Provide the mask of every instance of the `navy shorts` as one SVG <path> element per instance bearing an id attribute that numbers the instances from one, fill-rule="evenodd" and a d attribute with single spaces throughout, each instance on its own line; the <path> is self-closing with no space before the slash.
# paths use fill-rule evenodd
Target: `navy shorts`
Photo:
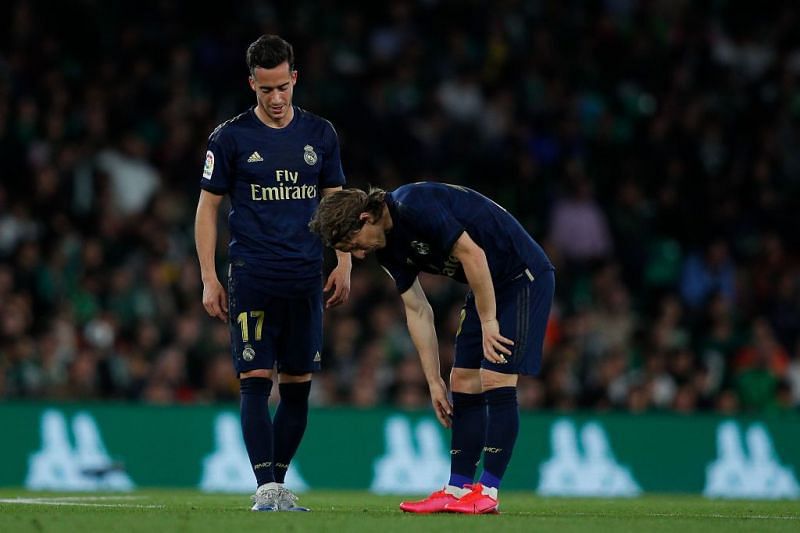
<path id="1" fill-rule="evenodd" d="M 292 282 L 282 283 L 282 290 L 276 290 L 262 277 L 253 275 L 247 265 L 230 265 L 228 275 L 229 322 L 233 363 L 238 373 L 259 369 L 273 370 L 277 362 L 278 372 L 296 375 L 319 371 L 321 367 L 323 297 L 322 292 L 322 280 L 320 276 L 318 290 L 308 291 L 306 282 L 302 290 L 292 291 Z"/>
<path id="2" fill-rule="evenodd" d="M 555 289 L 555 278 L 552 269 L 534 276 L 526 269 L 519 277 L 499 288 L 495 288 L 496 309 L 501 335 L 514 341 L 511 351 L 511 356 L 505 356 L 509 363 L 499 364 L 490 362 L 483 356 L 481 323 L 477 312 L 473 292 L 469 292 L 461 312 L 461 320 L 456 339 L 454 367 L 472 369 L 482 368 L 506 374 L 538 375 L 540 368 L 544 337 Z"/>

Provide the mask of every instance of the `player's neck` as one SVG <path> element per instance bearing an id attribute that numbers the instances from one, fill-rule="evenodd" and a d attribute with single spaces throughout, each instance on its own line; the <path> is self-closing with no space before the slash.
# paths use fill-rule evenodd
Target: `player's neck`
<path id="1" fill-rule="evenodd" d="M 392 229 L 393 225 L 393 221 L 388 207 L 384 202 L 383 211 L 381 217 L 381 221 L 383 228 L 384 233 L 388 233 Z"/>
<path id="2" fill-rule="evenodd" d="M 283 128 L 290 124 L 294 117 L 294 110 L 293 105 L 289 105 L 289 109 L 285 116 L 280 121 L 276 121 L 269 117 L 266 112 L 262 109 L 260 105 L 256 105 L 255 108 L 255 113 L 258 119 L 267 126 L 272 128 L 279 129 Z"/>

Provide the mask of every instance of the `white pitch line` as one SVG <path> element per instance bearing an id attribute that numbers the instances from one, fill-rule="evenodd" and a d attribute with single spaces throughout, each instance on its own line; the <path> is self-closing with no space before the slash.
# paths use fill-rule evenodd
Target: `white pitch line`
<path id="1" fill-rule="evenodd" d="M 729 515 L 716 513 L 702 514 L 661 513 L 647 513 L 631 515 L 620 515 L 577 512 L 567 513 L 555 513 L 541 514 L 533 512 L 534 513 L 511 513 L 514 514 L 521 514 L 544 518 L 583 517 L 606 518 L 634 518 L 641 517 L 691 519 L 720 519 L 739 520 L 743 519 L 770 520 L 800 520 L 800 515 Z"/>
<path id="2" fill-rule="evenodd" d="M 103 507 L 112 508 L 131 508 L 154 509 L 160 509 L 166 507 L 162 505 L 151 505 L 129 504 L 122 503 L 118 504 L 104 503 L 93 503 L 87 502 L 75 501 L 75 497 L 67 499 L 49 498 L 26 498 L 0 499 L 0 504 L 38 505 L 63 506 Z"/>
<path id="3" fill-rule="evenodd" d="M 37 500 L 66 501 L 92 501 L 96 500 L 100 501 L 105 500 L 140 500 L 145 498 L 145 496 L 129 495 L 90 495 L 92 496 L 84 495 L 82 496 L 55 496 L 31 498 L 26 498 L 24 499 Z"/>
<path id="4" fill-rule="evenodd" d="M 800 520 L 800 516 L 788 515 L 789 516 L 775 515 L 742 515 L 708 514 L 698 514 L 694 515 L 690 514 L 666 513 L 650 513 L 646 516 L 660 517 L 681 518 L 707 518 L 730 519 L 739 519 L 786 520 Z"/>

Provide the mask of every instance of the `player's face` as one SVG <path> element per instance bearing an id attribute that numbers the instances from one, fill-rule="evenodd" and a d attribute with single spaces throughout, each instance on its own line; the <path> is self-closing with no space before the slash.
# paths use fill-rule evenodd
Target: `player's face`
<path id="1" fill-rule="evenodd" d="M 258 105 L 266 116 L 277 125 L 284 125 L 284 120 L 289 117 L 293 93 L 293 89 L 297 79 L 297 71 L 290 70 L 289 63 L 285 62 L 271 69 L 256 67 L 253 74 L 249 79 L 250 86 L 256 94 Z"/>
<path id="2" fill-rule="evenodd" d="M 355 257 L 359 259 L 364 259 L 366 255 L 386 246 L 386 239 L 383 227 L 380 223 L 374 221 L 373 217 L 369 216 L 361 229 L 351 234 L 349 238 L 345 239 L 336 245 L 336 249 L 340 251 L 349 252 Z"/>

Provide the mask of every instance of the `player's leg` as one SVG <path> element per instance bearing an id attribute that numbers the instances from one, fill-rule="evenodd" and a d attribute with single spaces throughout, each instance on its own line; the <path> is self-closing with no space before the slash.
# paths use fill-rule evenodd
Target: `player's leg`
<path id="1" fill-rule="evenodd" d="M 474 484 L 472 492 L 447 509 L 455 512 L 474 513 L 496 512 L 498 507 L 498 492 L 513 451 L 519 429 L 519 415 L 516 388 L 519 374 L 537 374 L 540 366 L 542 346 L 554 289 L 553 272 L 547 272 L 536 279 L 528 276 L 496 293 L 498 318 L 501 333 L 515 342 L 507 364 L 495 364 L 483 359 L 480 372 L 483 393 L 487 404 L 487 429 L 484 449 L 484 470 L 478 483 Z"/>
<path id="2" fill-rule="evenodd" d="M 455 357 L 454 365 L 450 377 L 453 405 L 451 440 L 451 473 L 448 485 L 462 488 L 473 483 L 477 466 L 485 442 L 487 417 L 485 400 L 482 390 L 480 375 L 482 356 L 482 339 L 480 319 L 475 307 L 474 296 L 471 292 L 467 295 L 456 336 Z"/>
<path id="3" fill-rule="evenodd" d="M 480 369 L 453 368 L 450 377 L 453 401 L 453 409 L 451 429 L 451 472 L 447 484 L 440 490 L 421 500 L 401 502 L 400 509 L 406 512 L 426 514 L 445 511 L 448 505 L 456 501 L 462 496 L 470 492 L 483 445 L 486 428 L 486 408 L 481 392 Z"/>
<path id="4" fill-rule="evenodd" d="M 535 278 L 527 276 L 507 290 L 498 292 L 497 305 L 501 332 L 515 341 L 508 364 L 495 364 L 484 360 L 481 371 L 482 387 L 487 400 L 488 412 L 487 437 L 484 452 L 484 471 L 480 479 L 480 484 L 498 490 L 512 454 L 519 428 L 519 415 L 516 390 L 518 374 L 534 375 L 538 373 L 541 360 L 541 352 L 554 289 L 554 272 L 548 271 Z"/>
<path id="5" fill-rule="evenodd" d="M 229 273 L 228 285 L 231 343 L 233 362 L 240 380 L 240 413 L 243 438 L 257 483 L 253 510 L 264 511 L 276 510 L 274 499 L 277 493 L 273 470 L 273 428 L 269 413 L 268 400 L 272 387 L 272 369 L 274 365 L 274 328 L 264 326 L 266 309 L 271 305 L 267 297 L 258 291 L 258 283 L 243 271 L 233 267 Z"/>
<path id="6" fill-rule="evenodd" d="M 268 401 L 272 386 L 272 371 L 262 370 L 254 370 L 240 374 L 240 391 L 241 397 L 240 410 L 242 433 L 247 451 L 257 482 L 257 487 L 252 510 L 257 511 L 277 511 L 277 505 L 276 501 L 278 485 L 275 481 L 273 467 L 273 425 L 270 418 Z"/>
<path id="7" fill-rule="evenodd" d="M 280 401 L 274 418 L 275 438 L 275 481 L 282 485 L 289 467 L 303 438 L 307 425 L 309 407 L 308 403 L 311 385 L 312 373 L 321 369 L 322 331 L 322 288 L 313 296 L 287 299 L 286 326 L 282 332 L 279 345 L 280 351 L 278 362 Z M 279 504 L 280 510 L 307 511 L 308 509 L 296 505 L 297 497 L 281 485 Z"/>
<path id="8" fill-rule="evenodd" d="M 451 462 L 451 471 L 448 485 L 462 488 L 474 482 L 476 470 L 485 441 L 487 417 L 485 398 L 481 388 L 480 370 L 454 367 L 450 376 L 453 410 L 452 419 L 450 456 Z"/>
<path id="9" fill-rule="evenodd" d="M 311 384 L 311 373 L 296 375 L 281 372 L 279 376 L 279 384 L 280 400 L 274 417 L 275 447 L 274 457 L 275 461 L 275 481 L 283 484 L 289 465 L 299 446 L 307 426 L 308 412 L 308 401 Z"/>
<path id="10" fill-rule="evenodd" d="M 480 371 L 481 347 L 480 324 L 474 304 L 474 300 L 470 293 L 462 311 L 456 342 L 456 354 L 454 366 L 450 375 L 450 384 L 453 402 L 450 457 L 451 461 L 451 471 L 449 480 L 442 490 L 435 492 L 423 500 L 403 502 L 400 507 L 403 511 L 417 513 L 428 513 L 444 511 L 447 505 L 456 501 L 460 497 L 469 492 L 469 486 L 473 483 L 477 465 L 484 443 L 486 428 L 486 407 L 481 390 Z"/>
<path id="11" fill-rule="evenodd" d="M 461 495 L 458 500 L 447 505 L 446 511 L 469 514 L 498 513 L 498 488 L 511 455 L 519 427 L 519 417 L 516 400 L 516 385 L 517 375 L 502 374 L 481 369 L 479 375 L 483 394 L 486 422 L 481 447 L 476 456 L 483 450 L 484 462 L 484 470 L 478 482 L 469 486 L 469 492 Z M 472 469 L 474 474 L 476 459 Z"/>
<path id="12" fill-rule="evenodd" d="M 490 493 L 497 499 L 497 492 L 511 457 L 519 429 L 519 415 L 516 391 L 518 375 L 500 373 L 485 369 L 481 369 L 481 380 L 487 403 L 488 415 L 486 439 L 484 449 L 484 469 L 479 481 L 485 487 L 492 489 Z"/>

